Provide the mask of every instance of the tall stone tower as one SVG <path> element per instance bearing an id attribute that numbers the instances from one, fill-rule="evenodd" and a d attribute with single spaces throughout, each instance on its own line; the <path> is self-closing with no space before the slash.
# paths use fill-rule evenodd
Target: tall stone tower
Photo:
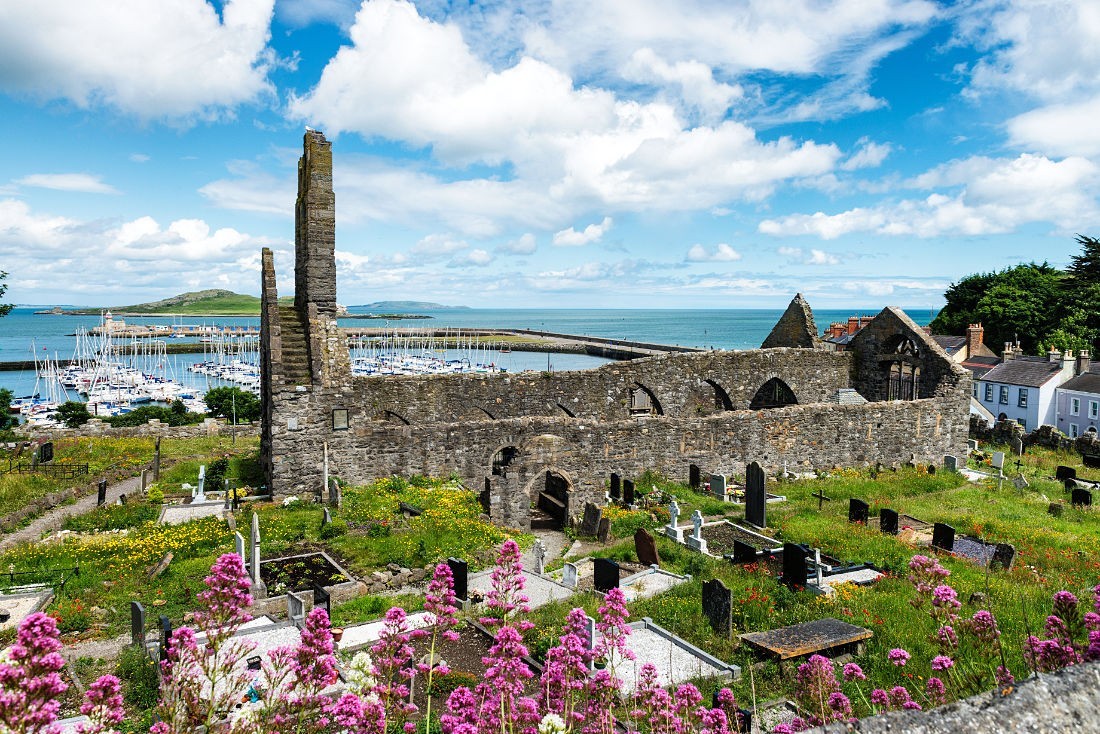
<path id="1" fill-rule="evenodd" d="M 335 198 L 333 190 L 331 144 L 320 131 L 307 130 L 304 137 L 304 150 L 298 166 L 298 193 L 295 212 L 295 306 L 303 318 L 308 318 L 308 305 L 315 304 L 319 315 L 332 317 L 336 316 L 335 227 Z"/>

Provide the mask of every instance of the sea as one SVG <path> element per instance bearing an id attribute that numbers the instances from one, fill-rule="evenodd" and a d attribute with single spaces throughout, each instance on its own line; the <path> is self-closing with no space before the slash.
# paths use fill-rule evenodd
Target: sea
<path id="1" fill-rule="evenodd" d="M 784 309 L 454 309 L 415 311 L 427 319 L 339 319 L 340 326 L 473 329 L 478 328 L 526 329 L 713 349 L 740 350 L 758 348 L 782 314 Z M 51 305 L 15 306 L 7 317 L 0 318 L 0 362 L 32 360 L 35 355 L 66 360 L 74 355 L 77 328 L 90 329 L 101 323 L 101 317 L 34 313 L 55 307 Z M 585 355 L 513 351 L 509 353 L 483 352 L 478 356 L 512 372 L 527 370 L 574 370 L 594 368 L 608 360 Z M 259 318 L 224 317 L 158 316 L 154 317 L 123 317 L 128 324 L 243 326 L 259 326 Z M 179 381 L 200 391 L 210 386 L 205 376 L 187 371 L 188 366 L 204 359 L 201 353 L 168 355 L 167 373 Z M 35 370 L 0 371 L 0 387 L 10 389 L 17 396 L 32 395 L 36 387 Z M 833 309 L 813 312 L 819 331 L 834 321 L 846 322 L 849 316 L 874 315 L 875 310 Z M 906 312 L 919 325 L 927 325 L 936 313 L 931 308 Z M 446 358 L 461 358 L 467 354 L 449 349 Z M 349 313 L 368 313 L 365 309 L 351 307 Z M 171 339 L 169 343 L 187 343 L 187 339 Z"/>

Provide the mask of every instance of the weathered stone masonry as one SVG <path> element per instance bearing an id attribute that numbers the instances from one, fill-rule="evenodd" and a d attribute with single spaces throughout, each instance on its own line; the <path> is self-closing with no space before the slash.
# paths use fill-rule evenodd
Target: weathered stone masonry
<path id="1" fill-rule="evenodd" d="M 472 489 L 487 490 L 493 520 L 513 527 L 529 526 L 531 501 L 553 476 L 568 487 L 567 513 L 577 517 L 586 501 L 602 502 L 604 482 L 611 471 L 629 477 L 651 468 L 684 479 L 692 462 L 707 472 L 740 473 L 754 459 L 772 470 L 906 462 L 913 457 L 928 463 L 963 450 L 967 436 L 969 377 L 901 311 L 886 308 L 853 342 L 850 350 L 837 353 L 814 348 L 812 314 L 800 295 L 768 340 L 775 348 L 738 352 L 667 354 L 580 372 L 380 378 L 352 377 L 347 347 L 335 325 L 334 199 L 331 192 L 331 150 L 322 134 L 308 131 L 300 164 L 296 235 L 296 306 L 279 307 L 272 258 L 264 251 L 262 326 L 263 463 L 270 488 L 280 495 L 320 490 L 323 446 L 328 445 L 331 472 L 355 483 L 393 474 L 458 474 Z M 838 391 L 852 387 L 871 403 L 860 405 L 837 404 Z M 775 384 L 779 407 L 752 409 Z M 909 390 L 906 399 L 885 401 L 889 391 Z M 345 410 L 349 427 L 341 430 Z"/>

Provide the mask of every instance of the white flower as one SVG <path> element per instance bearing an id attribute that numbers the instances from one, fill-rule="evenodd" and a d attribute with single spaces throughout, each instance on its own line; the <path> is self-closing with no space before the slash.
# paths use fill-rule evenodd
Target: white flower
<path id="1" fill-rule="evenodd" d="M 559 715 L 552 713 L 548 713 L 542 719 L 538 727 L 539 734 L 564 734 L 566 727 L 564 720 Z"/>
<path id="2" fill-rule="evenodd" d="M 372 674 L 373 664 L 370 656 L 367 651 L 360 651 L 353 658 L 346 673 L 345 679 L 349 690 L 363 696 L 375 686 L 376 681 Z"/>
<path id="3" fill-rule="evenodd" d="M 299 502 L 299 498 L 295 496 L 289 496 L 284 499 L 282 503 L 284 507 L 288 507 Z"/>

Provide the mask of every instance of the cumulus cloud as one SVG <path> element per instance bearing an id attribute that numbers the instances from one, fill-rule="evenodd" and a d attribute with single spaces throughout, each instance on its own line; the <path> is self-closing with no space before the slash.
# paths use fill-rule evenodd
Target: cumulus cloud
<path id="1" fill-rule="evenodd" d="M 820 249 L 810 249 L 808 252 L 799 247 L 781 246 L 775 251 L 781 256 L 785 258 L 790 262 L 812 265 L 835 265 L 840 263 L 840 259 L 836 256 Z"/>
<path id="2" fill-rule="evenodd" d="M 531 233 L 525 233 L 518 238 L 502 245 L 498 249 L 502 252 L 517 255 L 529 255 L 534 253 L 537 248 L 536 237 Z"/>
<path id="3" fill-rule="evenodd" d="M 112 186 L 103 182 L 100 176 L 86 173 L 65 173 L 61 174 L 33 174 L 17 179 L 15 183 L 22 186 L 36 187 L 62 191 L 107 194 L 119 194 L 118 190 Z"/>
<path id="4" fill-rule="evenodd" d="M 866 168 L 878 167 L 890 153 L 892 149 L 891 144 L 879 144 L 864 138 L 859 141 L 859 148 L 846 160 L 840 166 L 841 170 L 851 171 Z"/>
<path id="5" fill-rule="evenodd" d="M 483 249 L 475 249 L 455 255 L 448 264 L 449 267 L 472 267 L 470 266 L 483 267 L 489 265 L 493 260 L 492 254 Z"/>
<path id="6" fill-rule="evenodd" d="M 1100 155 L 1100 127 L 1095 123 L 1100 117 L 1100 94 L 1092 98 L 1077 102 L 1044 106 L 1012 118 L 1007 124 L 1010 140 L 1015 145 L 1053 155 L 1074 155 L 1095 156 Z"/>
<path id="7" fill-rule="evenodd" d="M 758 226 L 760 232 L 773 235 L 813 235 L 828 240 L 855 232 L 913 236 L 924 238 L 946 235 L 974 235 L 1010 232 L 1029 222 L 1046 222 L 1071 230 L 1100 224 L 1098 166 L 1090 161 L 1077 157 L 1056 161 L 1044 157 L 1025 154 L 1013 159 L 970 158 L 942 165 L 912 180 L 909 185 L 920 188 L 949 187 L 959 189 L 952 195 L 933 193 L 921 199 L 910 199 L 851 209 L 837 214 L 796 214 L 762 221 Z"/>
<path id="8" fill-rule="evenodd" d="M 411 248 L 410 253 L 420 259 L 436 259 L 467 248 L 468 244 L 464 241 L 455 239 L 445 234 L 432 234 L 421 239 Z"/>
<path id="9" fill-rule="evenodd" d="M 724 243 L 719 243 L 712 252 L 700 244 L 696 244 L 691 247 L 687 254 L 686 259 L 691 262 L 730 262 L 740 260 L 742 256 L 728 244 Z"/>
<path id="10" fill-rule="evenodd" d="M 599 223 L 589 225 L 579 232 L 573 227 L 556 232 L 553 237 L 553 245 L 561 247 L 573 247 L 582 246 L 600 241 L 604 234 L 611 228 L 613 221 L 610 217 L 606 217 Z"/>
<path id="11" fill-rule="evenodd" d="M 738 84 L 729 84 L 716 81 L 712 69 L 699 61 L 688 60 L 671 63 L 662 58 L 650 47 L 636 50 L 622 70 L 622 75 L 627 80 L 641 83 L 675 87 L 676 96 L 689 108 L 697 111 L 704 119 L 719 120 L 725 115 L 733 102 L 744 97 L 744 89 Z"/>
<path id="12" fill-rule="evenodd" d="M 107 2 L 0 3 L 0 91 L 45 100 L 64 99 L 81 108 L 103 105 L 142 119 L 212 118 L 274 91 L 267 77 L 274 62 L 267 44 L 274 0 L 227 0 L 220 13 L 206 0 L 114 0 Z"/>

